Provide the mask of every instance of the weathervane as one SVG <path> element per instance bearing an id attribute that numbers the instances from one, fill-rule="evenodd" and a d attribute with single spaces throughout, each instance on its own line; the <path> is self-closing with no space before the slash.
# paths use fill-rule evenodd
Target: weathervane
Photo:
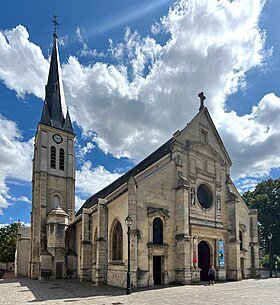
<path id="1" fill-rule="evenodd" d="M 203 92 L 200 92 L 198 95 L 198 96 L 200 99 L 200 104 L 199 111 L 203 109 L 204 107 L 204 100 L 207 98 L 205 97 Z"/>
<path id="2" fill-rule="evenodd" d="M 54 37 L 58 38 L 57 37 L 57 28 L 59 27 L 59 23 L 57 21 L 57 15 L 55 14 L 53 15 L 54 19 L 52 20 L 51 20 L 53 24 L 54 28 Z"/>

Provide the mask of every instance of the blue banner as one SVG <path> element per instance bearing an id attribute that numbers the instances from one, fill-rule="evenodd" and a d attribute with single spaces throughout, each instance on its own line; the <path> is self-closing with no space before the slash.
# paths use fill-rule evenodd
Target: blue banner
<path id="1" fill-rule="evenodd" d="M 219 267 L 224 267 L 224 244 L 223 240 L 219 240 L 218 243 L 218 250 L 219 248 L 218 252 L 219 250 L 218 256 L 219 254 Z"/>

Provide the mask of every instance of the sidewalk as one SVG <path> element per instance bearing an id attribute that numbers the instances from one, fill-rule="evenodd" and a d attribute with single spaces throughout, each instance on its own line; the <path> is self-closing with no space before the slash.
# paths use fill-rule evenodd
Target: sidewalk
<path id="1" fill-rule="evenodd" d="M 46 305 L 64 304 L 107 305 L 192 305 L 202 304 L 207 305 L 275 305 L 280 303 L 280 279 L 276 278 L 256 280 L 251 279 L 235 282 L 218 283 L 213 286 L 205 285 L 173 286 L 157 286 L 153 288 L 133 290 L 131 295 L 126 295 L 124 289 L 107 286 L 102 286 L 96 287 L 91 282 L 81 283 L 74 279 L 70 280 L 63 280 L 43 281 L 26 279 L 10 278 L 0 279 L 0 305 L 7 305 L 36 304 Z"/>

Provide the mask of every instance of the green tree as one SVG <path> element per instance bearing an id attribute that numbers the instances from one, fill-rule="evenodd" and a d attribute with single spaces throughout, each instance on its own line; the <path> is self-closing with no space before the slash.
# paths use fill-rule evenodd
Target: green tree
<path id="1" fill-rule="evenodd" d="M 16 247 L 17 222 L 9 225 L 0 228 L 0 262 L 14 262 Z"/>
<path id="2" fill-rule="evenodd" d="M 280 253 L 280 178 L 274 180 L 270 179 L 260 182 L 256 187 L 254 191 L 248 191 L 243 194 L 243 198 L 247 205 L 251 208 L 258 209 L 259 234 L 259 239 L 260 245 L 268 254 L 269 250 L 269 245 L 268 236 L 271 232 L 272 236 L 272 253 L 279 255 Z"/>

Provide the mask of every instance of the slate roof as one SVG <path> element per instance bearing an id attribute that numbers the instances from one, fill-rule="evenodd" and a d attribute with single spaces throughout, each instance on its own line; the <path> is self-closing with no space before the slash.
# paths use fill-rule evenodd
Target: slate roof
<path id="1" fill-rule="evenodd" d="M 53 36 L 54 37 L 52 53 L 49 72 L 47 85 L 45 91 L 45 97 L 42 115 L 41 118 L 40 123 L 60 129 L 74 134 L 74 132 L 68 110 L 66 106 L 63 87 L 60 69 L 60 65 L 58 49 L 57 44 L 57 36 L 55 32 Z"/>
<path id="2" fill-rule="evenodd" d="M 98 198 L 104 198 L 125 183 L 127 183 L 130 178 L 140 173 L 159 160 L 166 155 L 171 151 L 171 145 L 173 142 L 174 138 L 172 137 L 160 147 L 151 154 L 137 165 L 129 171 L 107 186 L 92 196 L 88 199 L 86 201 L 76 214 L 77 216 L 82 213 L 82 208 L 89 208 L 93 206 L 98 203 Z"/>

